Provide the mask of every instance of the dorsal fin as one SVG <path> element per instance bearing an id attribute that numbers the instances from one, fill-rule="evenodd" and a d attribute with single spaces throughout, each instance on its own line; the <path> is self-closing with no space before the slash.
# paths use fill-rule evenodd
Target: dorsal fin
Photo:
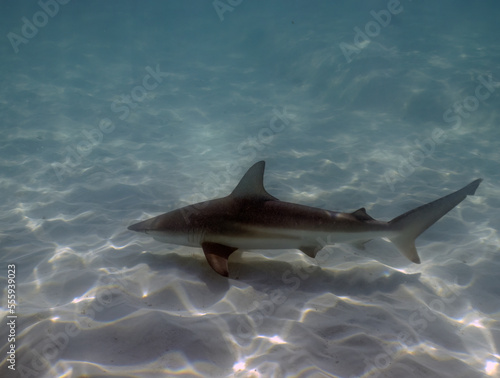
<path id="1" fill-rule="evenodd" d="M 359 220 L 364 221 L 370 220 L 374 220 L 375 219 L 368 215 L 365 208 L 361 208 L 357 210 L 351 213 L 351 214 Z"/>
<path id="2" fill-rule="evenodd" d="M 263 178 L 265 166 L 265 161 L 259 161 L 249 168 L 236 187 L 231 194 L 232 197 L 254 197 L 261 198 L 264 200 L 278 200 L 271 195 L 264 189 L 263 182 Z"/>

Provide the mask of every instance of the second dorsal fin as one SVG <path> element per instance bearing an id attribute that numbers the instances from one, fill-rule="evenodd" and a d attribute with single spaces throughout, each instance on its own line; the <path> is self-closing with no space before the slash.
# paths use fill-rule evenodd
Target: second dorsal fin
<path id="1" fill-rule="evenodd" d="M 375 220 L 369 215 L 368 215 L 365 208 L 361 208 L 351 213 L 351 215 L 352 215 L 359 220 L 364 221 L 371 220 Z"/>

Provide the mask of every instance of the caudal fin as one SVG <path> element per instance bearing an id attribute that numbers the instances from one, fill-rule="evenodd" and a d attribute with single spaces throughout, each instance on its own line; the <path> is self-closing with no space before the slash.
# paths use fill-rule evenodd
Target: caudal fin
<path id="1" fill-rule="evenodd" d="M 421 263 L 415 245 L 415 239 L 423 232 L 461 202 L 469 195 L 474 195 L 476 190 L 483 179 L 477 179 L 461 189 L 439 199 L 409 211 L 395 218 L 389 222 L 391 229 L 397 232 L 396 236 L 390 238 L 390 241 L 397 247 L 399 251 L 411 261 L 418 264 Z"/>

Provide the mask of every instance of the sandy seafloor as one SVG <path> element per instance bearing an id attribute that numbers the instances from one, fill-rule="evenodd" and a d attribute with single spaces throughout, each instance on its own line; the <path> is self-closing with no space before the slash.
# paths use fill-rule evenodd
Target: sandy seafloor
<path id="1" fill-rule="evenodd" d="M 500 10 L 496 1 L 402 1 L 386 26 L 375 26 L 373 14 L 392 5 L 387 1 L 243 1 L 234 3 L 221 20 L 210 1 L 90 1 L 61 4 L 45 19 L 37 2 L 6 2 L 2 4 L 0 58 L 0 187 L 1 377 L 500 377 L 500 262 L 498 229 L 500 222 L 500 49 L 498 43 Z M 230 279 L 216 275 L 208 266 L 200 249 L 164 244 L 126 229 L 130 224 L 194 202 L 229 194 L 247 168 L 258 160 L 266 160 L 266 190 L 282 200 L 333 210 L 352 211 L 364 206 L 372 217 L 385 220 L 458 189 L 480 176 L 484 181 L 475 193 L 417 239 L 422 265 L 411 264 L 387 241 L 373 240 L 362 251 L 345 244 L 323 250 L 314 260 L 295 250 L 238 251 L 230 259 Z M 16 288 L 15 371 L 9 370 L 7 277 L 9 264 L 15 264 Z M 22 35 L 23 17 L 42 26 L 21 44 L 16 54 L 7 33 Z M 373 37 L 355 40 L 355 26 L 364 31 L 367 25 Z M 348 63 L 340 43 L 353 47 Z"/>

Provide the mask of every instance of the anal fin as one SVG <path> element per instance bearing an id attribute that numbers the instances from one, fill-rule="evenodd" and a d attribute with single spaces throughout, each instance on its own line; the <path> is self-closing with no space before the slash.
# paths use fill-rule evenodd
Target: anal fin
<path id="1" fill-rule="evenodd" d="M 228 277 L 228 258 L 237 248 L 226 246 L 221 244 L 208 242 L 205 242 L 201 244 L 206 258 L 211 268 L 219 274 L 225 277 Z"/>
<path id="2" fill-rule="evenodd" d="M 310 257 L 315 258 L 316 255 L 323 247 L 319 245 L 317 246 L 303 246 L 298 249 Z"/>

